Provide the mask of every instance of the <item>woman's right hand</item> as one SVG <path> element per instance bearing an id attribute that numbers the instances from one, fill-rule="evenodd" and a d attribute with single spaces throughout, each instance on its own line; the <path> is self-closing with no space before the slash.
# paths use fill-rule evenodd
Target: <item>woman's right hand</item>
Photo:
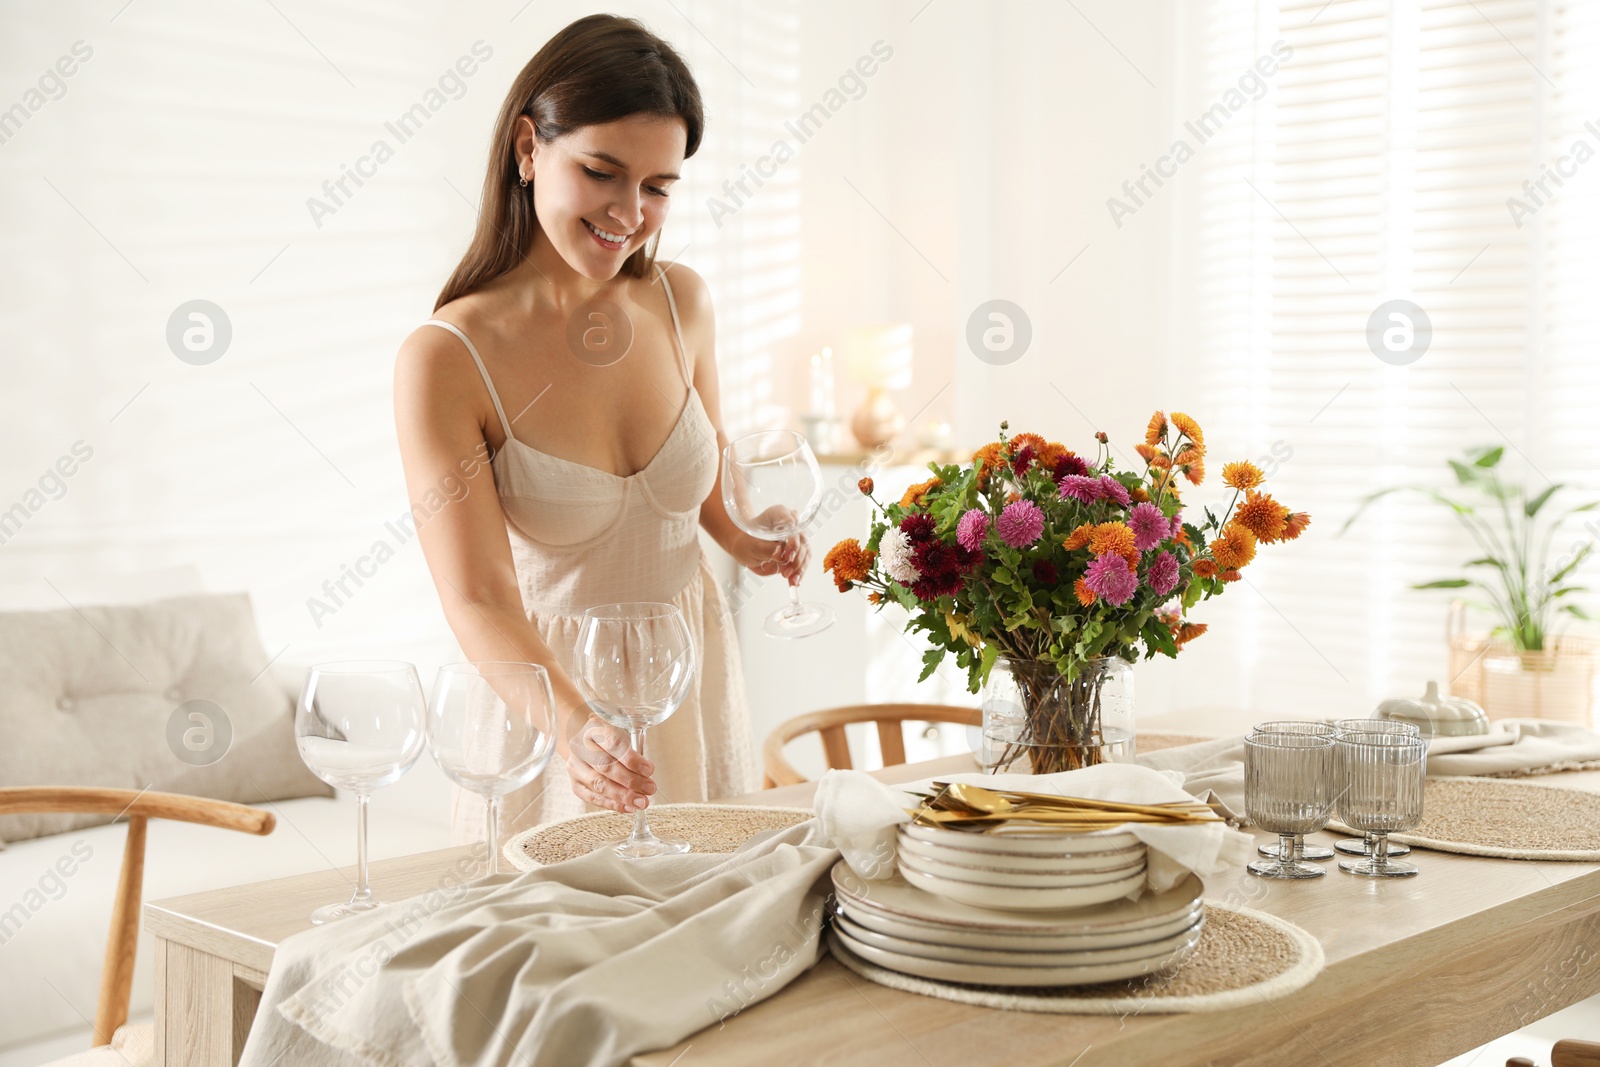
<path id="1" fill-rule="evenodd" d="M 592 716 L 569 743 L 570 758 L 566 764 L 572 792 L 587 803 L 625 813 L 632 813 L 647 807 L 656 787 L 652 778 L 653 764 L 632 749 L 627 733 Z"/>

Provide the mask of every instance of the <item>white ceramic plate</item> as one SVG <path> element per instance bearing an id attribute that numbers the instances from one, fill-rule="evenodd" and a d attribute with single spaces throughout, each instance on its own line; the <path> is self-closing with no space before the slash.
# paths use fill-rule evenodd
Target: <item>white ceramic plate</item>
<path id="1" fill-rule="evenodd" d="M 1111 901 L 1133 892 L 1144 883 L 1145 873 L 1142 867 L 1130 874 L 1086 885 L 1054 888 L 1026 888 L 970 883 L 928 874 L 909 864 L 906 857 L 900 856 L 896 865 L 900 873 L 909 884 L 931 893 L 984 909 L 1017 910 L 1031 911 L 1073 909 Z"/>
<path id="2" fill-rule="evenodd" d="M 897 874 L 887 879 L 867 881 L 857 877 L 842 858 L 831 871 L 835 894 L 850 905 L 910 921 L 969 930 L 1019 934 L 1067 935 L 1123 932 L 1170 920 L 1195 908 L 1203 893 L 1203 883 L 1192 874 L 1170 890 L 1160 893 L 1143 893 L 1137 900 L 1117 899 L 1090 907 L 1050 912 L 1019 913 L 978 908 L 915 888 Z"/>
<path id="3" fill-rule="evenodd" d="M 836 927 L 829 933 L 848 950 L 868 961 L 890 969 L 922 977 L 945 981 L 1005 986 L 1081 985 L 1132 978 L 1158 970 L 1170 963 L 1177 963 L 1192 944 L 1170 954 L 1114 963 L 1059 967 L 1031 967 L 997 966 L 932 960 L 885 950 L 854 940 Z"/>
<path id="4" fill-rule="evenodd" d="M 855 941 L 884 950 L 921 958 L 950 962 L 1003 966 L 1088 966 L 1167 956 L 1183 949 L 1200 933 L 1203 918 L 1175 933 L 1162 938 L 1133 945 L 1107 949 L 1054 951 L 1048 950 L 984 949 L 907 939 L 884 934 L 856 924 L 847 916 L 836 916 L 835 927 Z"/>
<path id="5" fill-rule="evenodd" d="M 916 857 L 938 860 L 957 865 L 1014 871 L 1020 873 L 1076 873 L 1113 868 L 1122 865 L 1132 865 L 1146 858 L 1146 849 L 1142 842 L 1131 848 L 1059 856 L 998 853 L 965 847 L 959 842 L 952 844 L 938 844 L 926 842 L 902 832 L 897 841 L 897 847 Z"/>
<path id="6" fill-rule="evenodd" d="M 1010 933 L 920 922 L 874 910 L 843 899 L 836 899 L 837 910 L 858 926 L 897 938 L 982 949 L 1007 949 L 1015 951 L 1088 951 L 1137 945 L 1178 934 L 1192 926 L 1203 914 L 1203 903 L 1196 901 L 1191 908 L 1173 917 L 1139 927 L 1101 932 L 1061 934 Z"/>
<path id="7" fill-rule="evenodd" d="M 899 833 L 920 841 L 1001 854 L 1061 857 L 1091 852 L 1104 852 L 1131 848 L 1140 845 L 1139 839 L 1129 831 L 1100 831 L 1085 833 L 1031 832 L 1000 833 L 953 830 L 909 823 L 901 825 Z"/>
<path id="8" fill-rule="evenodd" d="M 1134 851 L 1132 860 L 1125 860 L 1115 865 L 1077 872 L 1057 873 L 1022 872 L 1000 868 L 960 865 L 912 853 L 910 849 L 901 849 L 898 858 L 922 874 L 973 884 L 1041 889 L 1077 887 L 1097 884 L 1145 871 L 1145 856 Z"/>

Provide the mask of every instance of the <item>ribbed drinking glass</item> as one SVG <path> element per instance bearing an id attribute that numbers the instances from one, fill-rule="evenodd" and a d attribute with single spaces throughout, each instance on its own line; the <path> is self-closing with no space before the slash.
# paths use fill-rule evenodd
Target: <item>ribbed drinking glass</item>
<path id="1" fill-rule="evenodd" d="M 1346 872 L 1369 877 L 1403 877 L 1419 873 L 1415 865 L 1390 859 L 1387 834 L 1414 829 L 1422 819 L 1426 773 L 1426 744 L 1422 738 L 1393 732 L 1340 730 L 1337 742 L 1343 787 L 1338 799 L 1339 819 L 1347 825 L 1372 837 L 1372 855 L 1357 859 L 1340 860 L 1339 867 Z"/>
<path id="2" fill-rule="evenodd" d="M 1320 830 L 1328 821 L 1334 801 L 1334 738 L 1302 733 L 1257 733 L 1245 739 L 1245 800 L 1248 817 L 1258 828 L 1279 835 L 1279 856 L 1251 862 L 1247 869 L 1258 876 L 1279 879 L 1299 879 L 1319 877 L 1327 873 L 1323 867 L 1304 861 L 1295 845 L 1296 836 Z"/>

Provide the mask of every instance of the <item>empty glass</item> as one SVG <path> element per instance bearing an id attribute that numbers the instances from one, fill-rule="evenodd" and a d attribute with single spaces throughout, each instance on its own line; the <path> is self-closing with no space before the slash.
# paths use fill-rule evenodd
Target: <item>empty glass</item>
<path id="1" fill-rule="evenodd" d="M 1426 744 L 1420 737 L 1391 732 L 1340 730 L 1337 745 L 1344 786 L 1338 801 L 1339 820 L 1372 838 L 1372 853 L 1364 858 L 1339 861 L 1340 870 L 1369 877 L 1401 877 L 1417 874 L 1417 867 L 1390 859 L 1387 834 L 1413 829 L 1422 819 L 1426 771 Z"/>
<path id="2" fill-rule="evenodd" d="M 789 430 L 771 430 L 745 435 L 728 444 L 723 453 L 722 496 L 728 515 L 741 530 L 759 539 L 782 542 L 802 531 L 815 517 L 823 496 L 824 486 L 821 469 L 805 436 Z M 770 614 L 763 629 L 771 636 L 785 638 L 809 636 L 827 628 L 836 620 L 831 607 L 800 602 L 797 582 L 788 586 L 790 604 Z"/>
<path id="3" fill-rule="evenodd" d="M 539 664 L 523 662 L 463 662 L 443 666 L 436 677 L 427 722 L 427 745 L 444 774 L 463 788 L 484 798 L 486 810 L 487 875 L 499 874 L 499 804 L 502 796 L 535 780 L 549 763 L 554 747 L 556 708 L 547 670 Z"/>
<path id="4" fill-rule="evenodd" d="M 1301 879 L 1325 875 L 1325 868 L 1303 860 L 1295 843 L 1297 836 L 1321 829 L 1329 819 L 1334 801 L 1335 743 L 1333 737 L 1295 733 L 1261 733 L 1245 738 L 1245 800 L 1248 817 L 1257 827 L 1280 836 L 1278 857 L 1251 862 L 1247 869 L 1257 876 L 1280 879 Z"/>
<path id="5" fill-rule="evenodd" d="M 690 634 L 681 611 L 672 604 L 644 602 L 616 604 L 590 608 L 583 615 L 574 656 L 574 681 L 590 709 L 603 720 L 629 732 L 632 749 L 645 756 L 645 728 L 660 723 L 676 711 L 688 694 L 695 672 L 695 656 Z M 617 853 L 631 859 L 689 851 L 689 842 L 659 838 L 649 829 L 646 809 L 636 812 L 632 834 L 614 843 Z"/>
<path id="6" fill-rule="evenodd" d="M 1419 726 L 1409 722 L 1389 720 L 1352 718 L 1337 720 L 1333 723 L 1336 733 L 1340 730 L 1353 730 L 1360 732 L 1392 733 L 1409 736 L 1421 737 Z M 1375 835 L 1367 834 L 1362 838 L 1346 838 L 1336 841 L 1334 847 L 1340 853 L 1357 856 L 1371 856 Z M 1407 845 L 1391 842 L 1388 846 L 1388 855 L 1391 859 L 1409 854 L 1411 850 Z"/>
<path id="7" fill-rule="evenodd" d="M 1328 723 L 1312 721 L 1280 720 L 1260 723 L 1253 727 L 1251 733 L 1294 734 L 1307 734 L 1330 737 L 1334 736 L 1334 727 Z M 1296 834 L 1293 845 L 1301 858 L 1309 860 L 1323 860 L 1335 858 L 1335 852 L 1325 846 L 1305 843 L 1303 834 Z M 1258 845 L 1258 852 L 1261 856 L 1291 858 L 1282 853 L 1281 841 Z"/>
<path id="8" fill-rule="evenodd" d="M 333 786 L 354 792 L 358 803 L 357 854 L 358 882 L 349 901 L 319 907 L 310 918 L 317 925 L 377 908 L 368 880 L 367 843 L 368 802 L 372 791 L 397 781 L 415 763 L 424 745 L 425 698 L 415 669 L 411 663 L 395 661 L 346 661 L 314 665 L 310 670 L 297 705 L 295 724 L 296 743 L 302 759 L 317 777 Z"/>

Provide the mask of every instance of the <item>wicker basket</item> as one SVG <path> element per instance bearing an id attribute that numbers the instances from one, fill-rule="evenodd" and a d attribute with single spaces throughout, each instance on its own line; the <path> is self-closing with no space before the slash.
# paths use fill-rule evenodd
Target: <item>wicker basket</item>
<path id="1" fill-rule="evenodd" d="M 1542 651 L 1518 652 L 1507 640 L 1465 633 L 1465 604 L 1458 600 L 1451 605 L 1447 622 L 1447 639 L 1450 657 L 1450 693 L 1478 702 L 1491 719 L 1514 717 L 1547 719 L 1591 726 L 1597 643 L 1584 637 L 1562 635 Z"/>

